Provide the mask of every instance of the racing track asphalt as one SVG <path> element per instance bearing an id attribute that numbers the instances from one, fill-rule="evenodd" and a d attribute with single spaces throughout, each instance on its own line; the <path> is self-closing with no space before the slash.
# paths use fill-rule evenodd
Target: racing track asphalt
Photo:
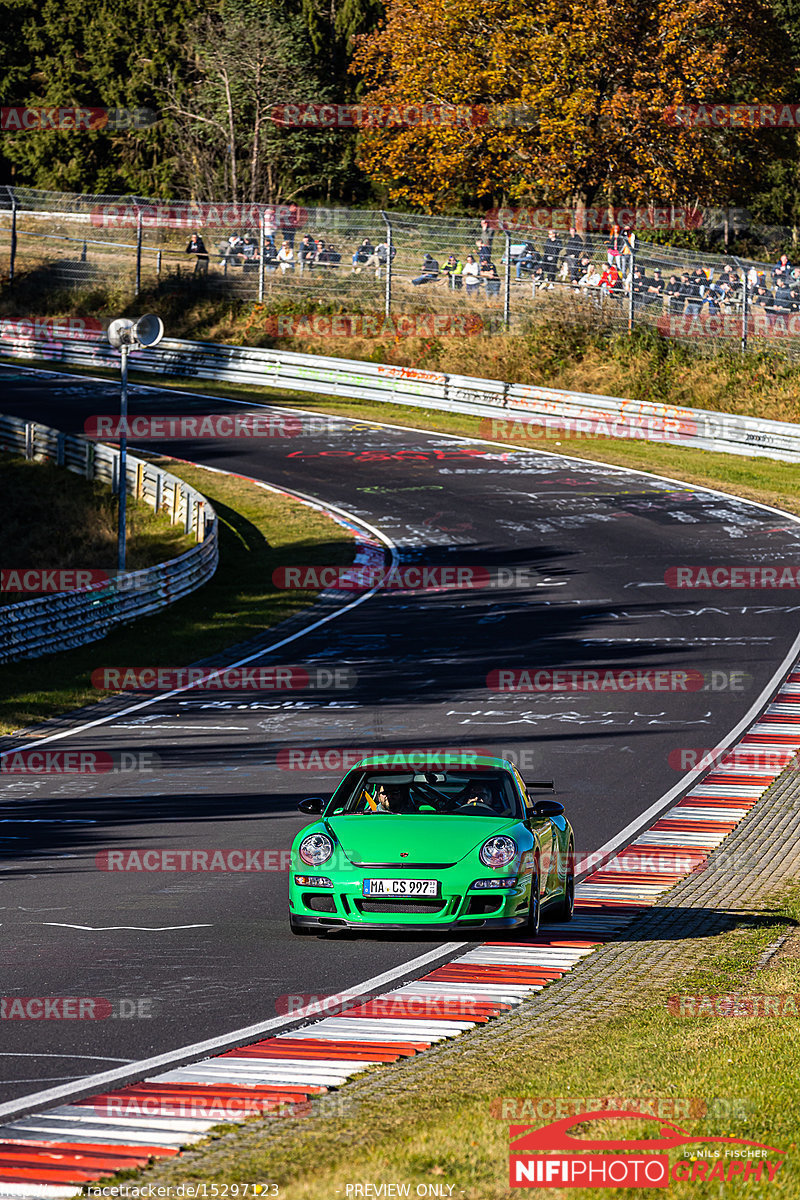
<path id="1" fill-rule="evenodd" d="M 109 849 L 287 848 L 306 820 L 295 809 L 300 797 L 328 792 L 340 773 L 280 769 L 279 750 L 354 746 L 478 748 L 518 758 L 526 778 L 553 777 L 576 832 L 579 853 L 602 846 L 683 779 L 668 759 L 675 749 L 717 746 L 751 708 L 796 640 L 800 607 L 793 592 L 677 592 L 664 585 L 665 569 L 682 564 L 798 563 L 800 524 L 740 501 L 613 468 L 472 443 L 438 434 L 369 426 L 342 417 L 323 433 L 261 441 L 148 443 L 147 448 L 259 478 L 340 506 L 386 533 L 407 561 L 525 569 L 527 586 L 409 596 L 386 591 L 264 661 L 349 667 L 358 684 L 346 693 L 182 695 L 71 735 L 59 747 L 156 752 L 162 762 L 156 775 L 0 780 L 2 995 L 77 996 L 148 1001 L 149 1019 L 2 1021 L 1 1101 L 273 1017 L 287 1005 L 279 997 L 335 993 L 437 948 L 432 938 L 292 938 L 287 929 L 285 873 L 109 873 L 97 869 L 95 856 Z M 498 694 L 486 689 L 486 674 L 497 667 L 669 669 L 712 671 L 719 686 L 732 670 L 745 674 L 741 690 L 646 693 Z M 0 411 L 80 433 L 87 415 L 118 412 L 117 384 L 6 366 Z M 133 386 L 130 414 L 230 412 L 229 402 Z M 96 665 L 106 665 L 102 642 L 96 644 Z M 150 665 L 144 644 L 134 666 Z"/>

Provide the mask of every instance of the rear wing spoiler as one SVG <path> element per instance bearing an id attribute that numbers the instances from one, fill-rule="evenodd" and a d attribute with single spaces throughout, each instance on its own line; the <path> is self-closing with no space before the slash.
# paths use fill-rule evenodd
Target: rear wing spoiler
<path id="1" fill-rule="evenodd" d="M 525 785 L 528 791 L 535 790 L 555 792 L 555 785 L 553 780 L 534 780 L 532 781 L 525 781 Z"/>

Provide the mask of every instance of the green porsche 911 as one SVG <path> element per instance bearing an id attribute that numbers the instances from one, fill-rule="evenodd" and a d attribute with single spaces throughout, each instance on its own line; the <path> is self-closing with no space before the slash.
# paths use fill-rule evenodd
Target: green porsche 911
<path id="1" fill-rule="evenodd" d="M 289 883 L 290 927 L 295 934 L 310 934 L 341 927 L 365 931 L 443 931 L 518 927 L 528 936 L 538 930 L 541 909 L 547 905 L 549 920 L 570 921 L 574 904 L 574 837 L 562 805 L 551 799 L 532 799 L 530 791 L 553 790 L 552 782 L 525 783 L 511 761 L 487 756 L 442 755 L 433 769 L 403 764 L 396 755 L 374 756 L 364 759 L 345 774 L 329 801 L 317 796 L 301 801 L 300 811 L 320 817 L 297 836 L 292 847 Z"/>

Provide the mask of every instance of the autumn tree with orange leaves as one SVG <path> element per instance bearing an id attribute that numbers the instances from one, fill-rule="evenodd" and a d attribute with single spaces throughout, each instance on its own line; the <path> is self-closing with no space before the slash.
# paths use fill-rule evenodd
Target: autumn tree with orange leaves
<path id="1" fill-rule="evenodd" d="M 727 203 L 755 183 L 759 165 L 781 152 L 786 136 L 763 129 L 690 127 L 671 124 L 663 115 L 672 106 L 716 102 L 776 103 L 793 86 L 792 53 L 771 9 L 760 0 L 614 0 L 590 4 L 575 0 L 388 0 L 386 25 L 359 40 L 352 68 L 365 80 L 364 104 L 526 105 L 533 113 L 531 128 L 433 125 L 367 129 L 360 134 L 359 163 L 375 183 L 387 187 L 390 199 L 436 212 L 453 205 L 495 204 L 531 198 L 581 207 L 600 200 L 642 205 L 651 202 Z"/>

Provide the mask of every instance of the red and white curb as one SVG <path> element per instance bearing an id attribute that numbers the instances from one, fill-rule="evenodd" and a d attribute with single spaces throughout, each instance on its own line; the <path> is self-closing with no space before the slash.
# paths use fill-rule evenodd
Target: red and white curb
<path id="1" fill-rule="evenodd" d="M 351 1006 L 294 1030 L 158 1074 L 137 1083 L 11 1121 L 0 1128 L 0 1196 L 69 1198 L 77 1194 L 81 1186 L 179 1151 L 203 1138 L 214 1125 L 253 1116 L 299 1115 L 298 1106 L 343 1084 L 366 1068 L 412 1056 L 504 1013 L 571 970 L 581 959 L 615 936 L 664 892 L 704 864 L 784 768 L 754 771 L 740 764 L 743 751 L 763 755 L 767 747 L 780 747 L 790 755 L 800 752 L 800 669 L 791 673 L 774 700 L 737 746 L 688 794 L 578 885 L 575 916 L 570 926 L 545 925 L 536 939 L 486 942 L 412 982 Z"/>

